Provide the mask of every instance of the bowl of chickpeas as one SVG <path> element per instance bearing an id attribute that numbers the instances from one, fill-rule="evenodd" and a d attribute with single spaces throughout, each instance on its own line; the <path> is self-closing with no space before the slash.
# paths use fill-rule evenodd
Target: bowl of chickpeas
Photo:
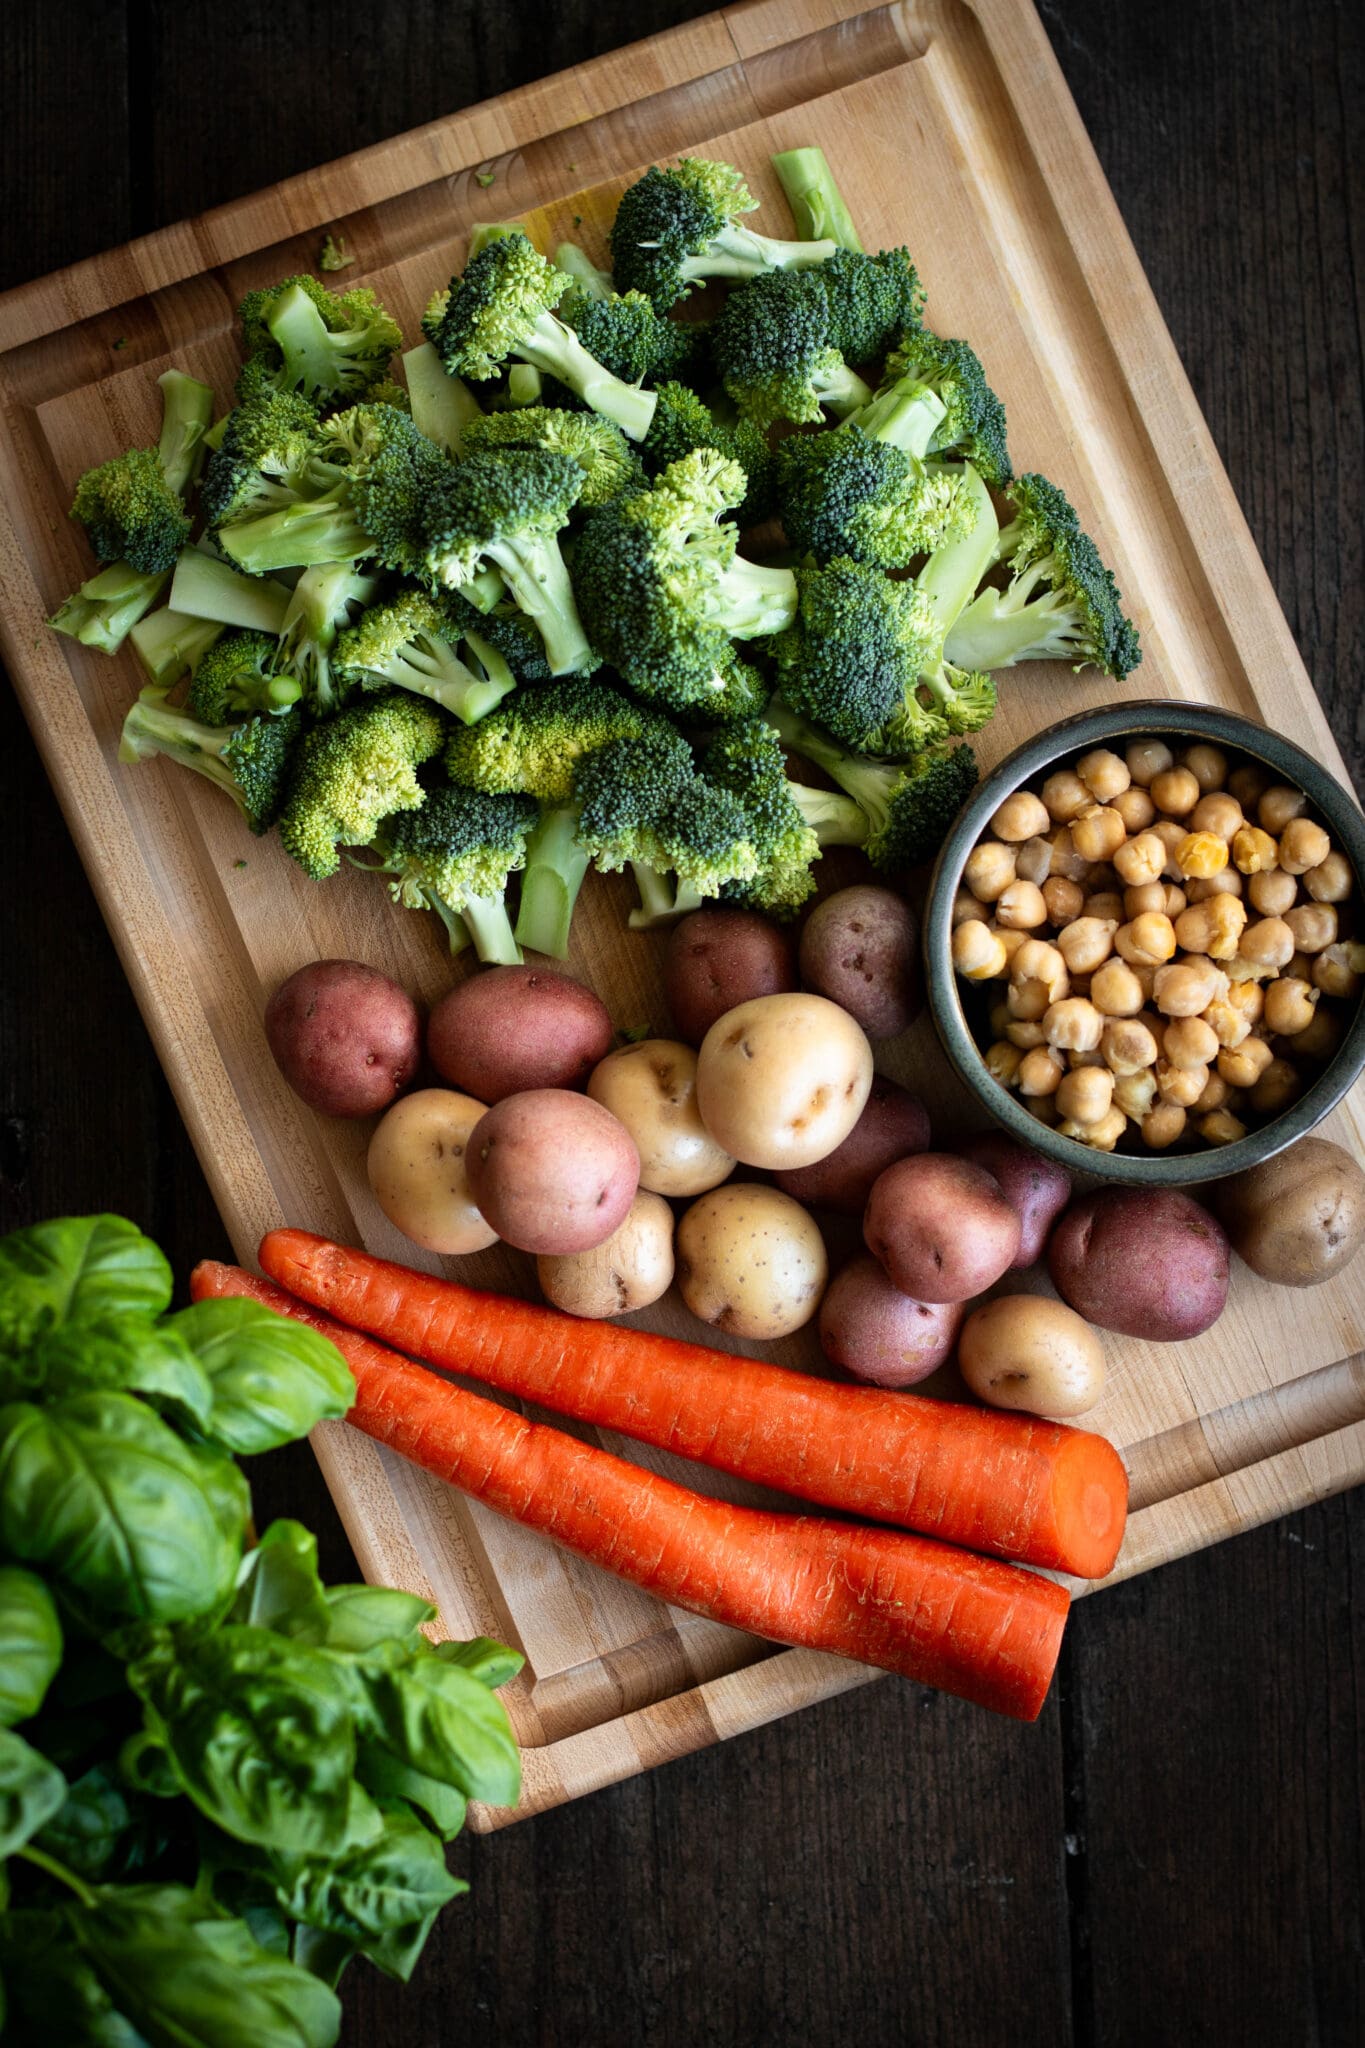
<path id="1" fill-rule="evenodd" d="M 1153 700 L 1080 715 L 1034 736 L 981 783 L 944 844 L 931 885 L 925 935 L 930 1001 L 938 1032 L 956 1068 L 994 1118 L 1019 1139 L 1076 1170 L 1135 1185 L 1183 1185 L 1220 1178 L 1258 1164 L 1312 1129 L 1340 1101 L 1365 1066 L 1365 903 L 1365 820 L 1350 793 L 1294 742 L 1220 708 Z"/>

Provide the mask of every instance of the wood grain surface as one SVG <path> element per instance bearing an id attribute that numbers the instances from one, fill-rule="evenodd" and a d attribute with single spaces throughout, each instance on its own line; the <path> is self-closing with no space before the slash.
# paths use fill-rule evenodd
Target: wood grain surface
<path id="1" fill-rule="evenodd" d="M 414 1996 L 358 1981 L 351 2019 L 356 2040 L 440 2039 L 442 2014 L 467 2001 L 498 2040 L 831 2039 L 855 2028 L 865 2040 L 1106 2039 L 1222 2038 L 1225 2019 L 1249 2039 L 1353 2039 L 1359 2028 L 1359 1760 L 1352 1694 L 1350 1534 L 1359 1515 L 1336 1503 L 1221 1553 L 1227 1580 L 1182 1567 L 1079 1613 L 1060 1701 L 1033 1735 L 988 1727 L 950 1704 L 874 1687 L 665 1773 L 531 1825 L 540 1849 L 469 1843 L 476 1899 L 447 1923 Z M 1360 50 L 1327 7 L 1301 15 L 1294 64 L 1271 63 L 1252 7 L 1230 50 L 1212 13 L 1132 22 L 1116 7 L 1048 18 L 1098 140 L 1131 150 L 1131 191 L 1107 162 L 1143 254 L 1305 649 L 1348 744 L 1359 712 L 1359 531 L 1346 450 L 1361 441 L 1343 114 Z M 462 11 L 408 10 L 401 53 L 361 21 L 328 52 L 320 10 L 244 10 L 226 27 L 140 9 L 128 44 L 121 9 L 90 9 L 104 35 L 99 63 L 85 68 L 18 12 L 10 189 L 32 194 L 14 272 L 31 273 L 334 154 L 341 141 L 318 110 L 343 108 L 347 142 L 368 143 L 564 60 L 534 39 L 531 63 Z M 5 732 L 15 831 L 44 850 L 35 894 L 6 902 L 5 1177 L 11 1215 L 116 1203 L 155 1227 L 181 1263 L 220 1241 L 72 858 L 18 731 Z M 282 113 L 305 48 L 336 93 L 306 92 L 307 152 Z M 282 1502 L 317 1500 L 300 1460 L 279 1459 Z M 100 185 L 78 226 L 115 207 L 103 231 L 71 239 L 83 184 Z M 569 52 L 584 55 L 607 18 L 597 13 Z M 449 55 L 446 69 L 411 60 L 414 43 Z M 1189 1583 L 1188 1606 L 1164 1607 L 1170 1582 Z M 622 25 L 618 36 L 665 24 L 654 14 Z M 56 98 L 75 124 L 53 134 Z"/>

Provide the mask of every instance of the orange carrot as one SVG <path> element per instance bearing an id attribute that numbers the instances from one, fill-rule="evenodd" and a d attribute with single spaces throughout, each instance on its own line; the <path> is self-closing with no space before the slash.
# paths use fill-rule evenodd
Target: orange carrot
<path id="1" fill-rule="evenodd" d="M 297 1229 L 271 1231 L 259 1247 L 262 1266 L 288 1291 L 405 1352 L 563 1413 L 841 1512 L 918 1530 L 987 1554 L 1095 1579 L 1112 1569 L 1126 1524 L 1127 1474 L 1114 1447 L 1097 1434 L 1017 1415 L 815 1378 L 785 1368 L 628 1327 L 576 1319 L 552 1309 L 443 1281 Z"/>
<path id="2" fill-rule="evenodd" d="M 770 1639 L 868 1662 L 1020 1719 L 1033 1720 L 1041 1709 L 1058 1655 L 1070 1595 L 1053 1581 L 903 1532 L 739 1507 L 710 1499 L 450 1384 L 236 1267 L 204 1261 L 191 1276 L 193 1297 L 245 1295 L 318 1328 L 338 1345 L 357 1379 L 352 1424 L 511 1519 L 540 1530 L 571 1551 L 675 1605 Z"/>

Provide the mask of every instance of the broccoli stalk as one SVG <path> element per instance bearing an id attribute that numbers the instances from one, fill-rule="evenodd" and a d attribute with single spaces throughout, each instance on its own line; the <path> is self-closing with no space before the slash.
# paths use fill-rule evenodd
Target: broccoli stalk
<path id="1" fill-rule="evenodd" d="M 482 410 L 466 383 L 446 369 L 432 343 L 426 341 L 402 356 L 413 421 L 422 434 L 452 455 L 461 454 L 464 430 L 473 420 L 482 417 Z"/>
<path id="2" fill-rule="evenodd" d="M 896 871 L 930 859 L 936 853 L 977 778 L 977 765 L 969 747 L 930 747 L 903 764 L 881 761 L 853 753 L 808 721 L 775 701 L 766 715 L 784 745 L 826 771 L 867 816 L 866 852 L 875 866 Z"/>
<path id="3" fill-rule="evenodd" d="M 379 588 L 379 577 L 359 574 L 350 562 L 319 564 L 305 570 L 293 590 L 279 630 L 279 644 L 273 665 L 278 674 L 292 676 L 299 685 L 311 714 L 325 717 L 337 708 L 346 692 L 338 686 L 336 652 L 339 636 L 349 627 L 357 612 L 372 601 Z"/>
<path id="4" fill-rule="evenodd" d="M 450 608 L 418 591 L 402 593 L 393 603 L 367 611 L 360 622 L 342 635 L 336 647 L 336 667 L 346 681 L 359 681 L 365 688 L 396 687 L 429 698 L 466 724 L 476 723 L 516 687 L 516 680 L 506 661 L 486 639 L 467 630 Z M 477 668 L 460 658 L 457 648 L 462 638 Z"/>
<path id="5" fill-rule="evenodd" d="M 992 485 L 1003 486 L 1011 476 L 1004 406 L 987 382 L 981 362 L 966 342 L 937 336 L 920 327 L 906 331 L 887 359 L 883 382 L 871 404 L 855 416 L 853 421 L 876 439 L 900 447 L 916 458 L 951 456 L 970 460 Z"/>
<path id="6" fill-rule="evenodd" d="M 348 491 L 343 487 L 321 498 L 294 502 L 255 518 L 223 526 L 218 533 L 219 546 L 249 575 L 261 576 L 277 570 L 356 561 L 374 552 L 375 543 L 354 515 Z"/>
<path id="7" fill-rule="evenodd" d="M 124 720 L 119 750 L 120 761 L 137 763 L 161 754 L 195 771 L 227 792 L 236 802 L 254 835 L 268 831 L 280 808 L 289 764 L 299 735 L 298 710 L 280 716 L 258 715 L 224 727 L 210 727 L 169 705 L 165 690 L 151 686 L 144 689 Z"/>
<path id="8" fill-rule="evenodd" d="M 144 670 L 152 683 L 168 687 L 188 670 L 192 670 L 225 631 L 221 624 L 194 618 L 167 606 L 152 612 L 134 625 L 129 636 Z"/>
<path id="9" fill-rule="evenodd" d="M 561 960 L 567 956 L 570 931 L 577 899 L 591 859 L 578 840 L 578 806 L 546 806 L 528 839 L 515 935 L 520 946 Z"/>
<path id="10" fill-rule="evenodd" d="M 480 254 L 491 244 L 500 239 L 525 234 L 524 228 L 518 223 L 490 222 L 475 223 L 469 233 L 468 256 L 471 260 Z"/>
<path id="11" fill-rule="evenodd" d="M 622 195 L 610 235 L 614 273 L 622 290 L 640 289 L 663 311 L 695 285 L 710 278 L 748 279 L 823 263 L 836 252 L 834 240 L 785 240 L 769 237 L 745 226 L 738 217 L 757 208 L 741 174 L 729 164 L 684 158 L 668 170 L 653 167 Z"/>
<path id="12" fill-rule="evenodd" d="M 630 863 L 639 893 L 641 902 L 628 913 L 628 926 L 634 930 L 649 930 L 673 923 L 702 906 L 707 899 L 695 884 L 688 883 L 639 861 Z"/>
<path id="13" fill-rule="evenodd" d="M 770 161 L 789 204 L 798 235 L 809 240 L 823 239 L 845 249 L 861 253 L 863 247 L 823 151 L 814 145 L 773 154 Z"/>
<path id="14" fill-rule="evenodd" d="M 116 561 L 79 586 L 78 590 L 67 598 L 47 622 L 52 628 L 106 654 L 116 653 L 133 627 L 150 610 L 170 580 L 169 571 L 139 572 L 125 561 Z"/>
<path id="15" fill-rule="evenodd" d="M 803 787 L 788 780 L 782 742 L 773 727 L 758 717 L 728 727 L 709 740 L 701 761 L 703 775 L 742 804 L 756 855 L 755 872 L 731 882 L 724 893 L 781 918 L 794 915 L 815 890 L 812 868 L 825 844 L 862 844 L 868 838 L 868 818 L 850 797 Z"/>
<path id="16" fill-rule="evenodd" d="M 386 378 L 392 353 L 401 345 L 401 332 L 370 290 L 360 287 L 339 295 L 331 293 L 312 276 L 301 274 L 272 287 L 249 294 L 239 307 L 247 357 L 236 388 L 243 400 L 273 390 L 294 390 L 325 404 L 352 403 Z"/>
<path id="17" fill-rule="evenodd" d="M 272 579 L 246 577 L 226 562 L 194 545 L 181 552 L 170 587 L 170 604 L 174 610 L 200 620 L 279 635 L 292 598 L 288 587 Z"/>
<path id="18" fill-rule="evenodd" d="M 613 295 L 613 283 L 611 273 L 597 268 L 580 246 L 570 241 L 559 243 L 554 253 L 554 266 L 565 273 L 580 292 L 589 297 L 599 300 L 609 300 Z"/>
<path id="19" fill-rule="evenodd" d="M 408 907 L 433 908 L 441 917 L 456 951 L 463 927 L 482 962 L 519 964 L 521 955 L 509 918 L 504 895 L 510 873 L 521 866 L 536 807 L 531 799 L 515 795 L 493 795 L 448 785 L 431 791 L 419 809 L 401 811 L 380 823 L 372 843 L 392 881 L 391 894 Z"/>
<path id="20" fill-rule="evenodd" d="M 506 401 L 507 407 L 512 410 L 539 407 L 543 396 L 544 381 L 540 371 L 528 363 L 515 363 L 508 370 Z"/>

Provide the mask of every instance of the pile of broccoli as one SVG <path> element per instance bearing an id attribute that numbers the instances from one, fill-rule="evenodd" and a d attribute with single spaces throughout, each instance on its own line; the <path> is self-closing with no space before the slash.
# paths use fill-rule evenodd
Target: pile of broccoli
<path id="1" fill-rule="evenodd" d="M 1124 678 L 1141 656 L 1111 573 L 1058 485 L 1011 467 L 1004 410 L 972 348 L 924 325 L 925 291 L 905 248 L 865 253 L 822 153 L 802 148 L 772 160 L 803 240 L 773 239 L 746 224 L 757 203 L 734 167 L 689 159 L 647 172 L 619 201 L 606 271 L 573 243 L 543 257 L 514 222 L 477 228 L 464 270 L 433 294 L 396 377 L 401 329 L 367 287 L 335 294 L 310 275 L 251 292 L 240 308 L 243 359 L 232 407 L 215 422 L 212 390 L 176 369 L 161 375 L 161 437 L 86 472 L 72 508 L 102 566 L 52 619 L 57 629 L 108 653 L 130 638 L 148 679 L 123 724 L 122 758 L 170 757 L 215 782 L 315 880 L 358 865 L 381 875 L 397 903 L 436 912 L 454 948 L 515 962 L 525 947 L 563 958 L 586 872 L 629 869 L 640 894 L 632 926 L 659 924 L 717 896 L 790 917 L 808 900 L 823 847 L 848 844 L 890 871 L 931 859 L 977 774 L 968 740 L 993 714 L 996 672 L 1030 660 L 1062 660 Z"/>

